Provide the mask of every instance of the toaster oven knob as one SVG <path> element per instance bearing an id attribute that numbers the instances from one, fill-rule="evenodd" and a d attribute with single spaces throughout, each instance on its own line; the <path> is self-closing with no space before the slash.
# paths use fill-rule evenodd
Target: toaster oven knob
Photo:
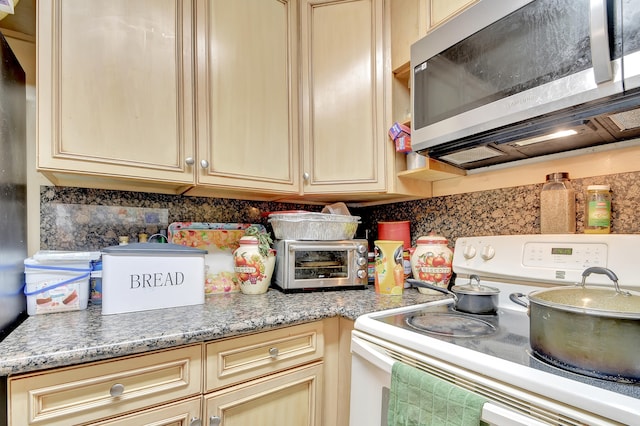
<path id="1" fill-rule="evenodd" d="M 358 270 L 357 273 L 357 277 L 361 279 L 367 278 L 367 272 L 364 270 Z"/>
<path id="2" fill-rule="evenodd" d="M 363 266 L 367 265 L 368 261 L 367 259 L 363 257 L 359 257 L 357 260 L 357 265 L 359 266 Z"/>
<path id="3" fill-rule="evenodd" d="M 356 249 L 358 253 L 362 254 L 367 253 L 368 249 L 365 245 L 359 244 Z"/>

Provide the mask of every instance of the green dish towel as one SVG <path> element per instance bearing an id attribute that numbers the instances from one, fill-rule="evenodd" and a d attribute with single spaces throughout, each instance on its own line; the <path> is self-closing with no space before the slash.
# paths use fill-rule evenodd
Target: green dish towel
<path id="1" fill-rule="evenodd" d="M 400 362 L 395 362 L 392 368 L 391 384 L 388 413 L 388 426 L 477 426 L 485 423 L 480 421 L 483 405 L 487 400 L 483 397 L 424 372 L 416 368 Z"/>

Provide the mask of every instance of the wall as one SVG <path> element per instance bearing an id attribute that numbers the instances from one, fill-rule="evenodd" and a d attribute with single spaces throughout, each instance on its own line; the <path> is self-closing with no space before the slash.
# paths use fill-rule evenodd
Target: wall
<path id="1" fill-rule="evenodd" d="M 72 188 L 61 188 L 41 186 L 40 248 L 62 250 L 98 250 L 102 247 L 117 244 L 119 234 L 135 238 L 139 232 L 154 233 L 171 222 L 184 221 L 217 222 L 244 222 L 268 224 L 262 213 L 278 210 L 304 209 L 318 211 L 318 206 L 246 201 Z M 539 193 L 545 176 L 541 176 L 540 184 L 460 194 L 358 209 L 352 208 L 351 213 L 364 219 L 355 236 L 363 237 L 368 230 L 370 243 L 377 238 L 377 221 L 411 220 L 412 245 L 419 236 L 433 231 L 450 239 L 452 246 L 458 236 L 470 236 L 539 233 Z M 612 187 L 612 233 L 640 233 L 638 209 L 640 205 L 640 172 L 634 172 L 572 180 L 572 184 L 577 193 L 577 233 L 583 232 L 584 204 L 584 191 L 588 185 L 607 183 Z M 145 214 L 152 216 L 152 222 L 164 214 L 163 223 L 145 223 Z"/>
<path id="2" fill-rule="evenodd" d="M 368 209 L 366 216 L 368 220 L 360 226 L 370 229 L 371 235 L 370 241 L 377 237 L 376 221 L 395 220 L 411 220 L 412 245 L 420 235 L 427 235 L 431 230 L 455 242 L 456 237 L 465 236 L 531 234 L 539 233 L 539 194 L 545 177 L 541 175 L 539 184 L 445 196 L 384 206 L 380 206 Z M 582 233 L 584 229 L 584 192 L 589 184 L 610 184 L 612 192 L 612 233 L 640 233 L 640 172 L 631 172 L 570 180 L 576 192 L 577 233 Z"/>
<path id="3" fill-rule="evenodd" d="M 41 184 L 47 184 L 46 179 L 36 171 L 36 52 L 35 39 L 30 36 L 2 30 L 9 44 L 25 72 L 26 78 L 26 114 L 27 127 L 26 131 L 27 145 L 27 180 L 27 207 L 28 247 L 29 255 L 37 250 L 39 239 L 39 225 L 40 221 L 38 204 L 40 200 L 38 189 Z"/>

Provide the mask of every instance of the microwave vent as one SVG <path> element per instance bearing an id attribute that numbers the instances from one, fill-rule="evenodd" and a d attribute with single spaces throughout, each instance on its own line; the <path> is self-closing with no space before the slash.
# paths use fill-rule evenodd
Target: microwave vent
<path id="1" fill-rule="evenodd" d="M 621 131 L 631 130 L 635 129 L 640 128 L 640 109 L 635 109 L 627 111 L 610 115 L 609 118 L 619 129 Z"/>
<path id="2" fill-rule="evenodd" d="M 447 161 L 453 164 L 460 165 L 472 162 L 474 162 L 504 155 L 506 155 L 502 152 L 488 146 L 480 146 L 474 148 L 445 155 L 439 158 L 442 160 Z"/>

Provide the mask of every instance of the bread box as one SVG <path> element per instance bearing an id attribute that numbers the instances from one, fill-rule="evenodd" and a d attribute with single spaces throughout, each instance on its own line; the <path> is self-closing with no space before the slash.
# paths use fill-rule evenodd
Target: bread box
<path id="1" fill-rule="evenodd" d="M 102 315 L 200 304 L 204 304 L 204 256 L 208 251 L 174 244 L 148 243 L 138 243 L 126 245 L 107 247 L 102 250 Z"/>

